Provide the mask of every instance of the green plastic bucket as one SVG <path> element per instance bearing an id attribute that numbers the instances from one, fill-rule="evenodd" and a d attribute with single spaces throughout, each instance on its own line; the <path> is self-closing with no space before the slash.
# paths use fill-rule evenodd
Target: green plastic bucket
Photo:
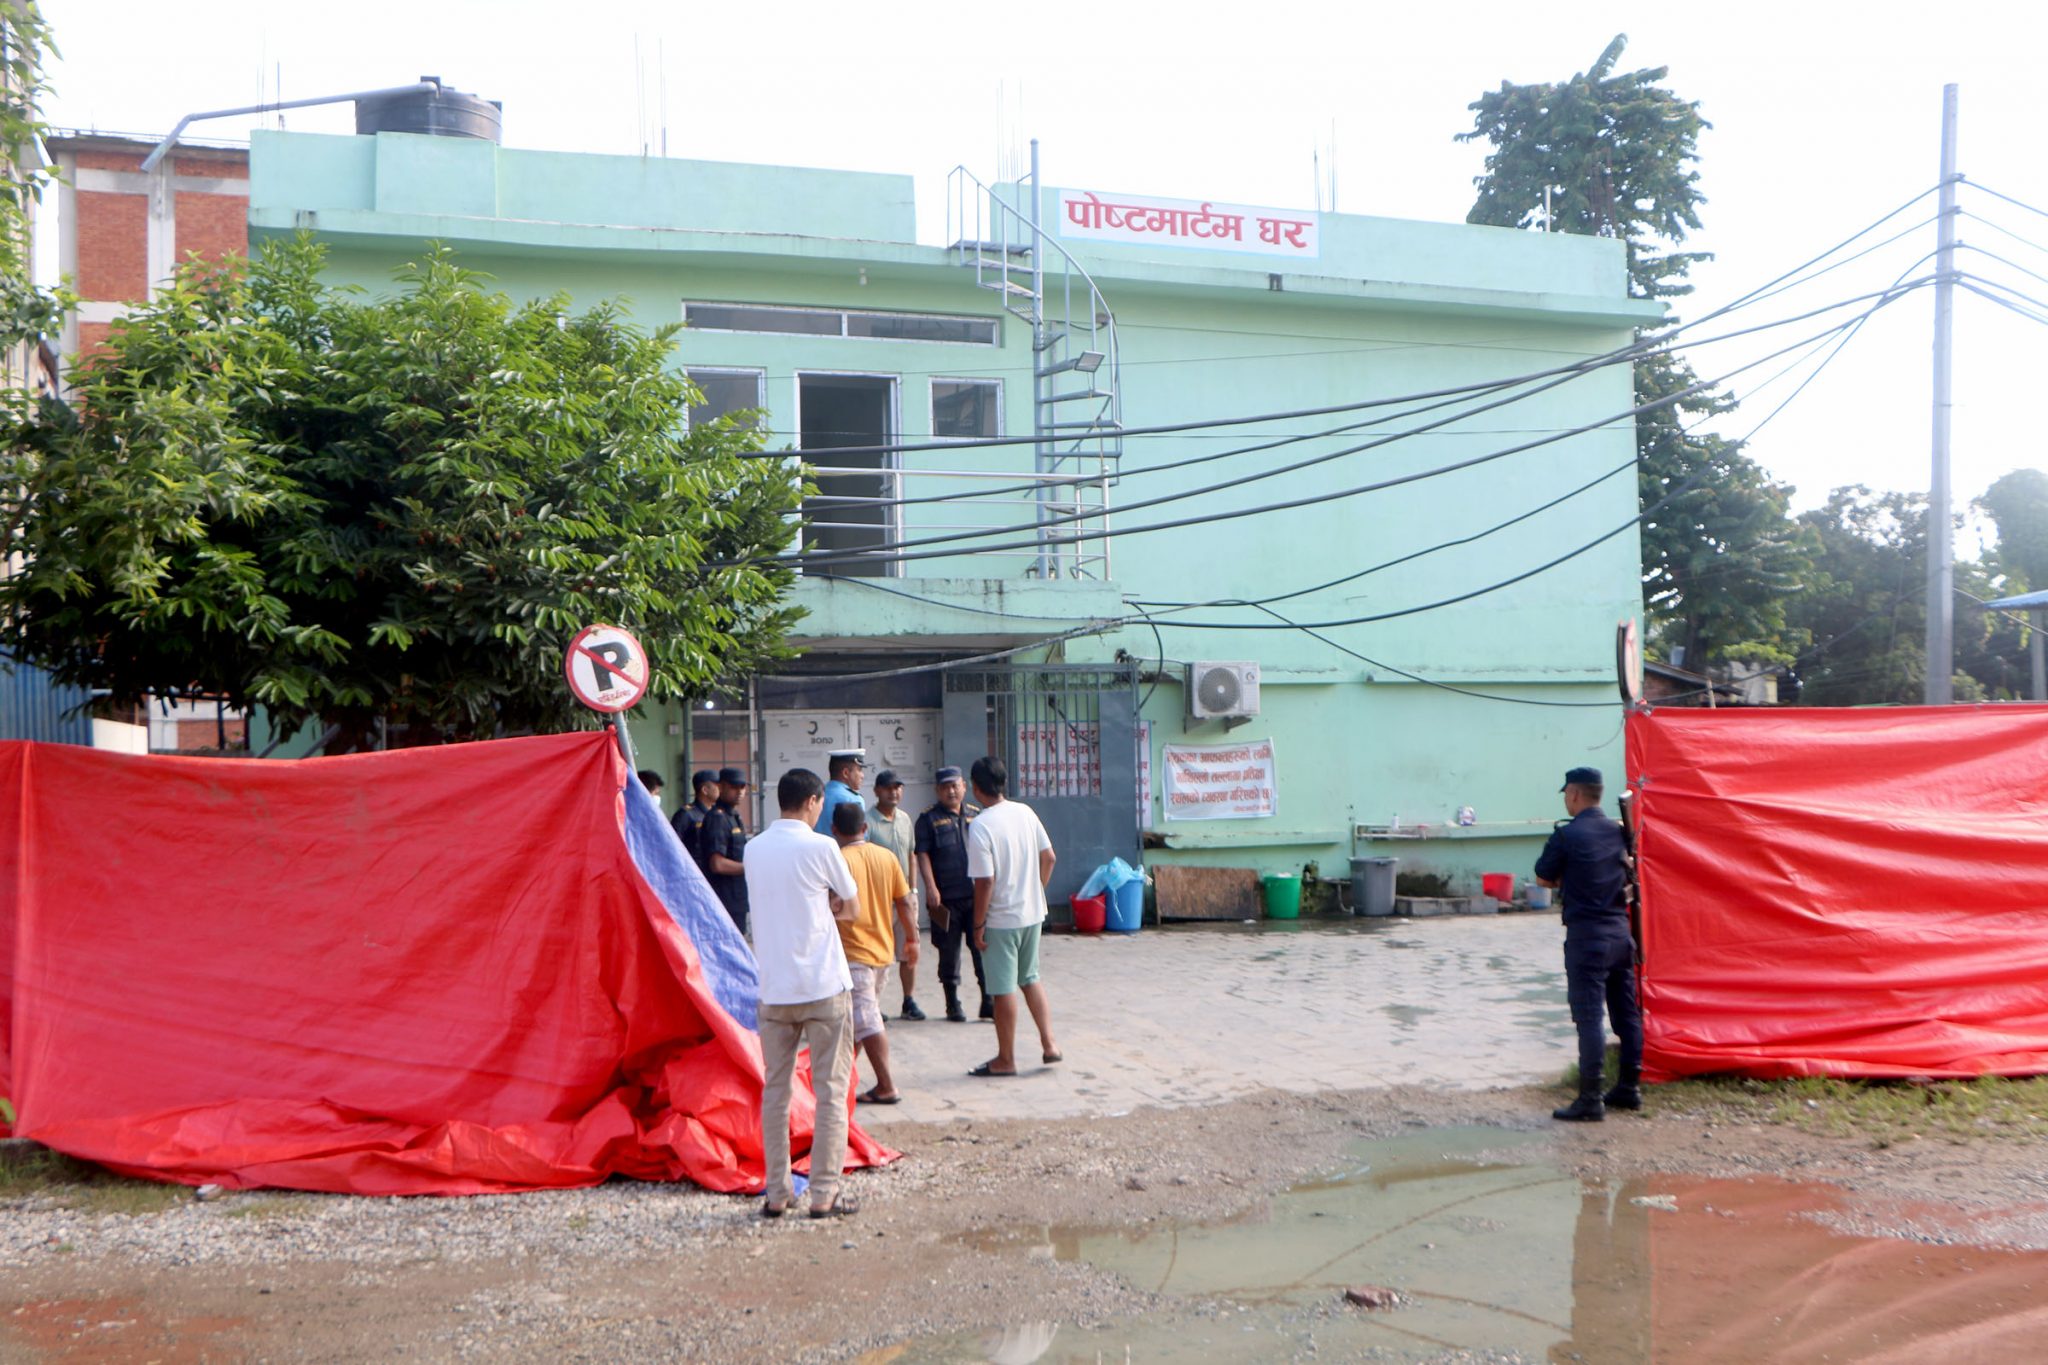
<path id="1" fill-rule="evenodd" d="M 1293 874 L 1273 874 L 1262 877 L 1265 916 L 1272 919 L 1298 919 L 1300 912 L 1302 886 L 1300 876 Z"/>

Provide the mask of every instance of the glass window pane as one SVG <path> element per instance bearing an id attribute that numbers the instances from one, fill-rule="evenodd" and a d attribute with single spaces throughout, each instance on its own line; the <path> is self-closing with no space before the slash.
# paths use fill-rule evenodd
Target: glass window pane
<path id="1" fill-rule="evenodd" d="M 692 427 L 719 419 L 735 412 L 759 409 L 763 406 L 760 395 L 760 377 L 757 373 L 712 371 L 691 369 L 686 371 L 688 378 L 702 393 L 704 402 L 690 406 L 688 420 Z"/>
<path id="2" fill-rule="evenodd" d="M 998 416 L 1000 381 L 936 380 L 932 382 L 932 416 L 934 437 L 940 439 L 967 438 L 993 438 L 1000 435 Z"/>
<path id="3" fill-rule="evenodd" d="M 841 313 L 814 310 L 760 306 L 690 303 L 684 306 L 688 326 L 716 330 L 815 335 L 841 335 Z"/>
<path id="4" fill-rule="evenodd" d="M 847 335 L 879 339 L 931 341 L 989 345 L 996 344 L 996 322 L 992 319 L 856 312 L 847 314 Z"/>

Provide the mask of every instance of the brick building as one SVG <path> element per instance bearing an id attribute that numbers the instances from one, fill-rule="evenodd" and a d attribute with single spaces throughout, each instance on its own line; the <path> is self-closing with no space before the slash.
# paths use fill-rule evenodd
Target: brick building
<path id="1" fill-rule="evenodd" d="M 132 305 L 145 300 L 189 256 L 212 259 L 247 250 L 248 156 L 245 146 L 182 144 L 149 174 L 140 168 L 157 139 L 115 134 L 73 132 L 51 136 L 46 146 L 61 175 L 58 209 L 60 272 L 71 280 L 81 302 L 67 319 L 61 350 L 65 368 L 102 341 L 112 323 Z"/>
<path id="2" fill-rule="evenodd" d="M 50 136 L 45 146 L 61 177 L 55 198 L 60 268 L 79 296 L 78 306 L 67 315 L 57 364 L 60 378 L 103 341 L 113 323 L 131 306 L 148 300 L 181 262 L 194 255 L 208 260 L 247 251 L 248 155 L 245 146 L 180 144 L 178 150 L 147 174 L 140 167 L 159 139 L 115 134 L 72 132 Z M 100 746 L 159 752 L 205 752 L 238 749 L 246 743 L 245 718 L 210 699 L 159 700 L 128 715 L 97 717 L 95 724 L 133 737 Z"/>

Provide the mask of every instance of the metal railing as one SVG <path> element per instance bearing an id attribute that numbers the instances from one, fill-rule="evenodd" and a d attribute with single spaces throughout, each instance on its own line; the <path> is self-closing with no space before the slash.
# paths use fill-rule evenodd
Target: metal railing
<path id="1" fill-rule="evenodd" d="M 1008 519 L 997 524 L 1034 534 L 1038 545 L 1031 572 L 1039 576 L 1109 578 L 1110 558 L 1107 517 L 1122 450 L 1119 347 L 1114 316 L 1102 292 L 1080 262 L 1060 244 L 1043 223 L 1036 141 L 1029 174 L 1014 187 L 1016 203 L 960 165 L 948 175 L 947 240 L 958 262 L 974 271 L 976 285 L 996 293 L 1003 309 L 1030 326 L 1033 368 L 1034 475 L 1029 493 L 974 500 L 1002 506 Z M 903 475 L 913 486 L 966 473 L 910 470 Z"/>

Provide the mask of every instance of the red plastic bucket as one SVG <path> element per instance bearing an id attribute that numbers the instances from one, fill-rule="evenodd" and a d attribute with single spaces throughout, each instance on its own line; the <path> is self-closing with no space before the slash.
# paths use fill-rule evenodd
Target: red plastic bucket
<path id="1" fill-rule="evenodd" d="M 1482 890 L 1485 895 L 1499 901 L 1505 902 L 1513 900 L 1514 876 L 1508 873 L 1487 873 L 1482 875 Z"/>
<path id="2" fill-rule="evenodd" d="M 1087 934 L 1098 934 L 1104 931 L 1107 915 L 1107 897 L 1099 894 L 1088 898 L 1070 897 L 1070 904 L 1073 912 L 1075 932 Z"/>

